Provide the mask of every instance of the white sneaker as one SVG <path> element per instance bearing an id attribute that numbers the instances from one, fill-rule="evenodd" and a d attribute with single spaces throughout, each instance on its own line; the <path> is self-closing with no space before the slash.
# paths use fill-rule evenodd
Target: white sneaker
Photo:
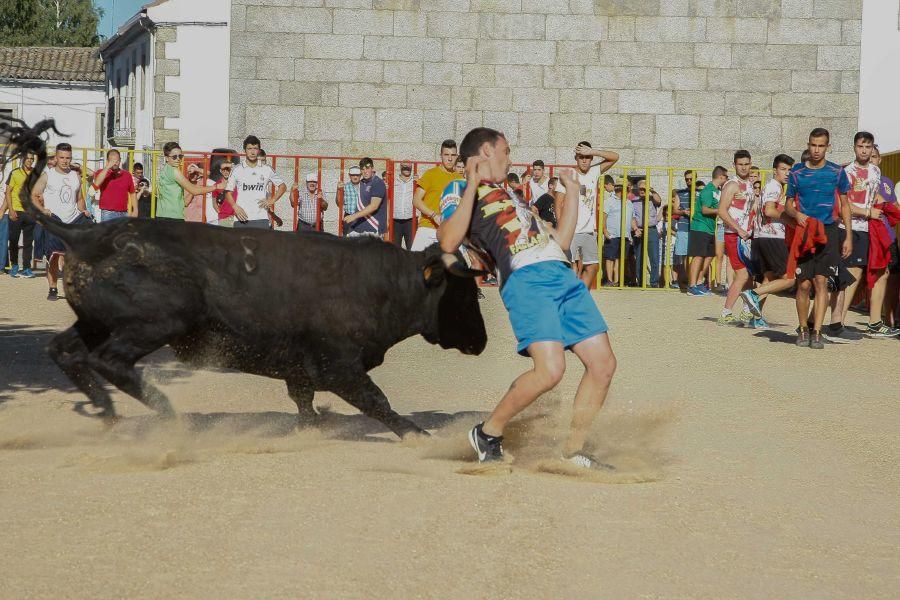
<path id="1" fill-rule="evenodd" d="M 563 456 L 562 460 L 582 468 L 603 471 L 616 471 L 615 467 L 609 464 L 601 462 L 587 454 L 583 452 L 579 452 L 567 457 Z"/>

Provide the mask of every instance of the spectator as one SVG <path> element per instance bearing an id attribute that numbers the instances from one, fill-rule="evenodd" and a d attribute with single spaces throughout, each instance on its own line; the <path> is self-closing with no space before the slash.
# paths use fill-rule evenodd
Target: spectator
<path id="1" fill-rule="evenodd" d="M 156 218 L 179 220 L 184 220 L 184 209 L 194 195 L 199 195 L 225 188 L 223 183 L 215 186 L 199 186 L 189 181 L 181 171 L 181 167 L 184 154 L 178 142 L 168 142 L 163 146 L 163 151 L 166 162 L 157 180 L 156 208 Z M 186 197 L 185 192 L 189 193 Z"/>
<path id="2" fill-rule="evenodd" d="M 644 203 L 647 196 L 647 183 L 645 178 L 639 178 L 632 192 L 632 201 L 635 214 L 641 230 L 637 235 L 642 238 L 645 225 L 646 225 L 647 238 L 635 248 L 636 261 L 637 286 L 642 286 L 647 269 L 644 260 L 645 247 L 649 265 L 649 276 L 648 287 L 655 288 L 659 286 L 659 236 L 657 228 L 659 207 L 662 203 L 661 196 L 651 187 L 649 192 L 648 215 L 644 215 Z"/>
<path id="3" fill-rule="evenodd" d="M 598 188 L 600 177 L 608 171 L 619 159 L 619 155 L 611 151 L 593 149 L 588 141 L 582 141 L 575 147 L 576 171 L 575 175 L 580 184 L 578 217 L 574 236 L 570 247 L 571 255 L 575 262 L 576 273 L 589 288 L 596 279 L 599 269 L 599 261 L 598 242 L 596 233 Z M 560 182 L 555 189 L 558 205 L 556 209 L 556 215 L 562 214 L 565 190 Z M 601 161 L 591 164 L 594 157 L 599 157 Z"/>
<path id="4" fill-rule="evenodd" d="M 4 196 L 4 204 L 9 213 L 8 218 L 8 249 L 5 243 L 2 249 L 3 267 L 7 265 L 7 250 L 11 267 L 9 273 L 14 278 L 19 276 L 19 239 L 21 234 L 23 259 L 22 268 L 22 276 L 28 278 L 34 277 L 31 267 L 33 255 L 33 236 L 35 228 L 35 220 L 24 208 L 22 204 L 20 194 L 27 177 L 32 171 L 36 157 L 34 153 L 27 153 L 22 162 L 22 166 L 12 171 L 6 181 L 6 190 Z"/>
<path id="5" fill-rule="evenodd" d="M 186 221 L 197 222 L 207 222 L 209 218 L 204 215 L 205 206 L 204 203 L 208 200 L 210 204 L 213 202 L 209 193 L 196 195 L 186 192 L 185 195 L 185 205 L 184 217 Z M 200 185 L 201 181 L 205 182 L 203 167 L 196 163 L 191 163 L 186 170 L 186 176 L 189 181 L 196 186 Z"/>
<path id="6" fill-rule="evenodd" d="M 7 213 L 8 209 L 8 201 L 6 195 L 6 185 L 4 178 L 0 178 L 0 274 L 8 274 L 7 267 L 9 254 L 8 249 L 9 221 Z M 2 169 L 2 164 L 0 164 L 0 169 Z"/>
<path id="7" fill-rule="evenodd" d="M 100 221 L 104 222 L 116 219 L 137 216 L 137 206 L 133 176 L 121 167 L 121 156 L 118 150 L 112 149 L 106 153 L 106 165 L 94 175 L 93 184 L 100 192 Z"/>
<path id="8" fill-rule="evenodd" d="M 225 202 L 232 206 L 237 220 L 234 224 L 235 228 L 244 227 L 268 229 L 272 228 L 268 214 L 277 201 L 288 190 L 285 182 L 272 168 L 265 163 L 261 155 L 260 141 L 256 136 L 250 135 L 245 139 L 243 144 L 245 159 L 234 168 L 226 186 Z M 270 194 L 270 183 L 275 186 L 274 195 Z M 234 192 L 238 192 L 236 200 Z"/>
<path id="9" fill-rule="evenodd" d="M 81 192 L 81 181 L 76 171 L 71 167 L 72 147 L 67 142 L 56 145 L 56 163 L 54 167 L 43 172 L 31 192 L 32 201 L 37 209 L 57 222 L 72 224 L 93 223 Z M 58 299 L 57 285 L 60 262 L 67 249 L 60 239 L 38 226 L 37 230 L 40 241 L 38 254 L 48 260 L 46 274 L 49 286 L 47 300 L 54 301 Z"/>
<path id="10" fill-rule="evenodd" d="M 316 173 L 310 173 L 306 175 L 304 188 L 298 191 L 294 205 L 298 210 L 298 218 L 296 231 L 299 233 L 317 231 L 321 212 L 327 210 L 328 204 L 318 186 L 318 181 Z"/>
<path id="11" fill-rule="evenodd" d="M 557 217 L 555 211 L 555 199 L 553 194 L 550 190 L 554 190 L 559 179 L 556 177 L 548 178 L 547 185 L 548 191 L 543 194 L 532 202 L 532 210 L 536 212 L 540 218 L 546 222 L 551 224 L 554 228 L 557 227 Z"/>
<path id="12" fill-rule="evenodd" d="M 144 168 L 141 162 L 135 162 L 132 168 L 132 172 L 137 202 L 137 216 L 143 218 L 150 218 L 151 214 L 151 185 L 149 179 L 145 178 Z"/>
<path id="13" fill-rule="evenodd" d="M 465 174 L 465 165 L 461 158 L 457 158 L 457 159 L 454 165 L 454 172 L 462 178 Z"/>
<path id="14" fill-rule="evenodd" d="M 213 150 L 210 160 L 210 180 L 207 181 L 207 185 L 226 184 L 232 173 L 235 165 L 239 162 L 236 151 L 229 148 L 218 148 Z M 216 214 L 215 225 L 232 228 L 235 220 L 233 207 L 225 201 L 225 189 L 214 191 L 210 193 Z M 236 200 L 238 195 L 236 190 L 233 195 Z"/>
<path id="15" fill-rule="evenodd" d="M 547 193 L 549 189 L 549 179 L 545 173 L 545 166 L 543 160 L 537 160 L 532 163 L 531 171 L 527 179 L 529 189 L 529 201 L 534 202 L 543 195 Z"/>
<path id="16" fill-rule="evenodd" d="M 638 225 L 634 212 L 633 202 L 624 202 L 615 192 L 615 186 L 613 176 L 606 174 L 604 178 L 603 232 L 604 236 L 603 256 L 608 287 L 619 286 L 620 259 L 627 257 L 632 243 L 632 234 L 638 231 Z M 624 250 L 622 244 L 623 233 L 626 240 Z M 623 203 L 626 212 L 623 216 Z"/>
<path id="17" fill-rule="evenodd" d="M 675 241 L 672 262 L 675 279 L 671 282 L 670 287 L 678 289 L 681 285 L 688 286 L 687 260 L 690 230 L 690 221 L 692 206 L 697 210 L 696 203 L 701 186 L 698 182 L 695 186 L 695 171 L 689 170 L 683 173 L 685 184 L 683 188 L 673 191 L 671 200 L 672 222 L 675 233 Z"/>
<path id="18" fill-rule="evenodd" d="M 412 241 L 413 193 L 415 184 L 411 176 L 412 168 L 410 163 L 406 162 L 400 164 L 400 171 L 394 183 L 393 221 L 394 233 L 393 242 L 398 246 L 410 249 Z"/>
<path id="19" fill-rule="evenodd" d="M 437 242 L 437 227 L 440 221 L 439 210 L 440 201 L 444 190 L 451 181 L 462 177 L 454 168 L 457 163 L 458 152 L 456 142 L 450 138 L 442 142 L 440 150 L 441 164 L 428 170 L 417 180 L 413 198 L 413 205 L 421 214 L 411 250 L 421 251 Z"/>
<path id="20" fill-rule="evenodd" d="M 721 166 L 716 166 L 712 173 L 712 181 L 705 185 L 698 198 L 690 224 L 688 255 L 694 258 L 690 264 L 687 293 L 691 296 L 704 296 L 710 293 L 709 287 L 700 284 L 701 273 L 706 273 L 713 258 L 716 254 L 716 233 L 718 209 L 721 188 L 727 179 L 727 169 Z"/>
<path id="21" fill-rule="evenodd" d="M 361 176 L 356 210 L 348 214 L 344 218 L 345 225 L 349 228 L 348 236 L 360 236 L 365 235 L 383 237 L 386 223 L 386 210 L 382 210 L 382 206 L 387 206 L 384 201 L 386 194 L 386 188 L 382 179 L 375 175 L 373 161 L 367 157 L 360 160 Z"/>

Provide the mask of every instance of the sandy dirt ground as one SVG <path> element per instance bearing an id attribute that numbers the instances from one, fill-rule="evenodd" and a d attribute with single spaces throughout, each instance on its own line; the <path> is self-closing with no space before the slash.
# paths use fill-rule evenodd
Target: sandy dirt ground
<path id="1" fill-rule="evenodd" d="M 294 408 L 281 382 L 235 373 L 186 369 L 163 350 L 144 361 L 145 373 L 166 391 L 181 416 L 175 425 L 162 424 L 135 401 L 117 392 L 117 408 L 125 418 L 111 430 L 72 410 L 81 399 L 42 350 L 51 336 L 74 320 L 66 302 L 46 303 L 46 282 L 0 277 L 0 598 L 247 597 L 352 598 L 896 598 L 900 587 L 899 340 L 874 340 L 817 351 L 794 348 L 792 302 L 776 298 L 767 310 L 778 328 L 766 333 L 714 325 L 721 298 L 690 298 L 676 293 L 603 291 L 595 296 L 610 323 L 620 369 L 591 438 L 592 450 L 619 469 L 614 475 L 586 474 L 563 469 L 557 459 L 581 365 L 571 356 L 564 382 L 507 432 L 511 468 L 478 469 L 464 436 L 529 363 L 513 353 L 514 340 L 496 290 L 490 288 L 482 305 L 490 339 L 482 357 L 467 357 L 431 346 L 418 336 L 394 348 L 373 375 L 397 409 L 434 433 L 430 440 L 402 442 L 331 395 L 316 395 L 322 423 L 315 430 L 294 431 Z"/>

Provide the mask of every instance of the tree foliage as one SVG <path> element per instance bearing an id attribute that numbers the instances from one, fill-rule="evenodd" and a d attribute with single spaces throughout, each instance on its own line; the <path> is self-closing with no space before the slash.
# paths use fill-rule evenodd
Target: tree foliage
<path id="1" fill-rule="evenodd" d="M 86 47 L 96 45 L 100 42 L 97 29 L 103 11 L 90 0 L 0 0 L 0 46 L 55 46 Z"/>

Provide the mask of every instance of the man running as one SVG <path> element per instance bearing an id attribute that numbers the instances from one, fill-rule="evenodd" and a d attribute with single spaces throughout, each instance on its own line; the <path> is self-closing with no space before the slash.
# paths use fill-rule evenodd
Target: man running
<path id="1" fill-rule="evenodd" d="M 687 293 L 691 296 L 705 296 L 711 293 L 709 287 L 700 283 L 701 274 L 707 273 L 713 258 L 716 254 L 716 231 L 721 189 L 727 179 L 728 170 L 721 166 L 716 166 L 712 173 L 712 179 L 701 191 L 691 219 L 688 247 L 688 255 L 694 258 L 690 264 Z"/>
<path id="2" fill-rule="evenodd" d="M 501 296 L 508 311 L 520 354 L 531 357 L 534 367 L 517 378 L 486 421 L 475 426 L 468 434 L 480 462 L 503 460 L 502 438 L 506 424 L 544 393 L 552 389 L 560 382 L 565 370 L 565 349 L 571 349 L 586 367 L 576 395 L 570 434 L 563 447 L 563 458 L 578 466 L 588 468 L 609 468 L 586 453 L 584 447 L 588 429 L 605 400 L 616 366 L 605 322 L 587 289 L 569 267 L 564 251 L 573 239 L 578 216 L 579 183 L 569 171 L 559 175 L 567 193 L 558 229 L 552 230 L 541 220 L 536 218 L 526 205 L 501 187 L 510 168 L 509 145 L 501 132 L 487 128 L 475 128 L 464 137 L 460 150 L 466 162 L 467 182 L 461 197 L 444 203 L 448 210 L 439 232 L 441 250 L 455 253 L 466 239 L 497 266 L 501 287 Z"/>
<path id="3" fill-rule="evenodd" d="M 597 231 L 597 204 L 599 180 L 618 160 L 619 156 L 616 152 L 592 149 L 590 142 L 582 141 L 575 147 L 576 177 L 579 185 L 578 204 L 578 218 L 574 237 L 571 246 L 571 254 L 575 262 L 575 269 L 578 276 L 589 288 L 596 279 L 599 269 L 599 261 Z M 563 182 L 559 181 L 556 186 L 558 204 L 557 215 L 566 210 L 565 202 L 568 195 Z M 592 164 L 593 158 L 600 158 L 600 161 Z"/>
<path id="4" fill-rule="evenodd" d="M 225 201 L 233 207 L 236 220 L 234 224 L 235 229 L 240 227 L 271 229 L 269 215 L 278 200 L 287 190 L 287 185 L 277 173 L 261 159 L 260 139 L 250 134 L 243 142 L 245 157 L 233 170 L 226 185 Z M 274 195 L 269 194 L 269 184 L 276 185 Z M 234 200 L 234 194 L 237 190 L 239 199 Z"/>
<path id="5" fill-rule="evenodd" d="M 734 153 L 735 176 L 731 177 L 724 185 L 718 210 L 718 214 L 725 226 L 725 244 L 726 256 L 734 271 L 734 278 L 729 288 L 721 315 L 717 321 L 719 325 L 737 325 L 750 322 L 752 313 L 744 311 L 738 316 L 734 315 L 732 310 L 741 293 L 750 282 L 748 270 L 739 253 L 738 243 L 750 239 L 755 206 L 752 182 L 749 178 L 752 162 L 750 153 L 744 149 Z"/>
<path id="6" fill-rule="evenodd" d="M 762 314 L 762 306 L 767 295 L 781 292 L 791 289 L 795 283 L 794 273 L 786 273 L 788 251 L 785 242 L 785 230 L 782 218 L 785 202 L 784 186 L 787 182 L 789 173 L 795 161 L 789 155 L 779 154 L 774 158 L 772 177 L 767 183 L 762 193 L 761 204 L 755 229 L 752 250 L 755 262 L 759 264 L 763 277 L 763 284 L 755 290 L 751 289 L 744 291 L 741 296 L 750 311 L 754 315 L 756 328 L 769 328 Z"/>
<path id="7" fill-rule="evenodd" d="M 77 172 L 71 168 L 72 148 L 69 143 L 61 143 L 56 146 L 56 162 L 54 167 L 44 170 L 31 192 L 32 200 L 36 208 L 49 217 L 58 222 L 69 224 L 93 223 L 81 192 L 81 180 Z M 65 253 L 65 246 L 61 240 L 38 225 L 42 242 L 39 254 L 47 258 L 48 262 L 46 272 L 49 288 L 47 299 L 51 301 L 58 301 L 58 290 L 57 286 L 60 260 Z"/>
<path id="8" fill-rule="evenodd" d="M 454 169 L 458 155 L 456 142 L 450 138 L 442 142 L 440 150 L 440 164 L 426 171 L 416 181 L 416 186 L 413 197 L 413 204 L 420 214 L 411 249 L 413 251 L 421 251 L 437 242 L 437 228 L 440 222 L 440 206 L 441 196 L 444 190 L 450 182 L 461 177 Z"/>
<path id="9" fill-rule="evenodd" d="M 850 184 L 847 174 L 839 165 L 826 160 L 826 154 L 830 146 L 830 133 L 825 128 L 816 128 L 811 131 L 808 141 L 809 160 L 793 165 L 789 175 L 786 194 L 785 214 L 797 222 L 798 228 L 796 235 L 805 235 L 808 240 L 815 221 L 824 225 L 824 240 L 815 245 L 815 251 L 798 256 L 796 273 L 798 282 L 796 301 L 799 324 L 796 345 L 818 349 L 824 348 L 821 331 L 829 301 L 828 278 L 832 276 L 837 277 L 842 258 L 850 257 L 853 250 L 853 236 L 846 236 L 841 244 L 839 229 L 834 221 L 835 195 L 839 197 L 841 219 L 846 229 L 852 231 L 850 206 L 847 200 Z M 807 323 L 809 314 L 810 292 L 815 285 L 815 292 L 813 330 L 809 330 Z"/>

